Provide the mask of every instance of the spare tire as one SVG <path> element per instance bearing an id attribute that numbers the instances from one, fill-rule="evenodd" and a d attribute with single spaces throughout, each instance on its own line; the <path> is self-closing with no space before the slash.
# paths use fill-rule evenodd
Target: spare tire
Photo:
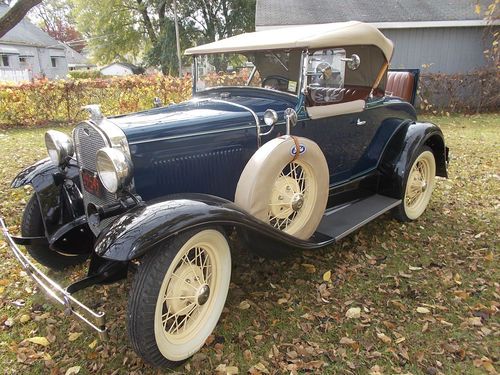
<path id="1" fill-rule="evenodd" d="M 284 136 L 270 141 L 265 144 L 254 154 L 245 167 L 240 177 L 235 194 L 235 203 L 252 215 L 276 228 L 300 239 L 308 239 L 315 231 L 321 220 L 325 210 L 328 198 L 329 182 L 329 172 L 326 160 L 318 145 L 307 138 Z"/>

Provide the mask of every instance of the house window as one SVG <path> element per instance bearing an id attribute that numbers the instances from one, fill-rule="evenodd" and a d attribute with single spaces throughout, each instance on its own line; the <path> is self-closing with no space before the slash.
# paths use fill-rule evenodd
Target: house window
<path id="1" fill-rule="evenodd" d="M 51 57 L 51 64 L 53 68 L 56 68 L 57 66 L 57 61 L 56 57 Z"/>
<path id="2" fill-rule="evenodd" d="M 3 55 L 1 56 L 2 60 L 1 58 L 2 64 L 2 66 L 7 67 L 10 65 L 9 62 L 9 56 L 7 55 Z"/>

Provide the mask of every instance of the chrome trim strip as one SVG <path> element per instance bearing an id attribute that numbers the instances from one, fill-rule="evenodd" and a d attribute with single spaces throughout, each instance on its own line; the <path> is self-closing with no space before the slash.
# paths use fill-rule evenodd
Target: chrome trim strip
<path id="1" fill-rule="evenodd" d="M 252 114 L 256 123 L 257 133 L 257 147 L 260 148 L 261 144 L 261 139 L 260 122 L 258 117 L 256 113 L 250 108 L 246 106 L 228 101 L 219 99 L 205 98 L 207 99 L 193 99 L 196 101 L 207 101 L 219 103 L 227 104 L 246 110 Z"/>
<path id="2" fill-rule="evenodd" d="M 193 133 L 179 135 L 171 136 L 140 141 L 130 142 L 130 145 L 134 145 L 154 142 L 168 140 L 187 138 L 189 137 L 205 135 L 222 133 L 232 131 L 238 130 L 253 129 L 254 125 L 249 126 L 236 127 L 224 129 L 213 131 L 209 131 Z"/>
<path id="3" fill-rule="evenodd" d="M 58 304 L 64 306 L 66 314 L 72 314 L 96 331 L 102 340 L 107 340 L 108 334 L 106 327 L 105 316 L 105 312 L 96 312 L 91 309 L 79 301 L 54 281 L 47 276 L 34 265 L 21 251 L 16 245 L 7 228 L 2 218 L 0 216 L 0 224 L 5 241 L 7 242 L 14 255 L 27 273 L 49 297 L 55 300 Z"/>

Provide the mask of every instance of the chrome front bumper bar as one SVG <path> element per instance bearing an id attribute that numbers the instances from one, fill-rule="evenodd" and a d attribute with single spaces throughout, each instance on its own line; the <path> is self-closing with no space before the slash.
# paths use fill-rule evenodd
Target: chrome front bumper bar
<path id="1" fill-rule="evenodd" d="M 76 299 L 63 288 L 47 276 L 31 262 L 28 258 L 18 247 L 11 236 L 2 218 L 0 216 L 0 223 L 3 235 L 14 255 L 24 269 L 45 293 L 58 304 L 63 306 L 64 310 L 68 315 L 72 314 L 92 328 L 98 333 L 101 340 L 107 340 L 108 334 L 105 324 L 105 312 L 96 312 L 91 309 Z"/>

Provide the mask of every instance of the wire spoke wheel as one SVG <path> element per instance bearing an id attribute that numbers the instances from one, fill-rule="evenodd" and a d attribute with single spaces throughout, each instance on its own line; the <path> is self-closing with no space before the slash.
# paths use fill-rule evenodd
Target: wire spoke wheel
<path id="1" fill-rule="evenodd" d="M 146 254 L 134 280 L 127 314 L 129 336 L 135 351 L 151 364 L 163 367 L 174 367 L 197 352 L 214 329 L 222 312 L 228 292 L 231 272 L 231 262 L 229 245 L 225 236 L 221 231 L 214 229 L 204 229 L 185 232 L 176 236 L 171 240 Z"/>
<path id="2" fill-rule="evenodd" d="M 195 246 L 187 251 L 182 257 L 176 266 L 168 283 L 165 294 L 163 297 L 162 316 L 162 324 L 166 334 L 174 336 L 184 334 L 192 328 L 196 326 L 196 321 L 202 314 L 210 295 L 210 290 L 214 288 L 214 281 L 211 276 L 213 272 L 211 260 L 208 250 L 201 246 Z"/>
<path id="3" fill-rule="evenodd" d="M 425 210 L 430 200 L 435 182 L 436 167 L 434 155 L 431 151 L 426 149 L 420 153 L 414 162 L 410 170 L 407 178 L 405 192 L 403 200 L 404 211 L 408 219 L 414 220 L 420 216 Z"/>
<path id="4" fill-rule="evenodd" d="M 296 229 L 302 227 L 306 221 L 310 218 L 316 199 L 316 183 L 312 176 L 312 169 L 309 165 L 297 160 L 286 165 L 277 177 L 272 188 L 268 206 L 268 222 L 275 228 L 288 233 L 294 233 Z"/>

